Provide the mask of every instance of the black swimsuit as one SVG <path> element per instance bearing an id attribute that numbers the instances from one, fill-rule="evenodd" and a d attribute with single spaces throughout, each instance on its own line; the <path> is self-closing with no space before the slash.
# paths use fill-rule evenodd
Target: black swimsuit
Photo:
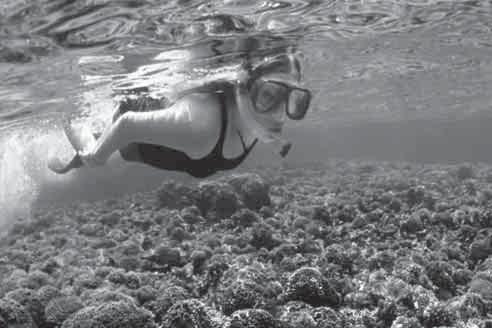
<path id="1" fill-rule="evenodd" d="M 228 112 L 226 104 L 225 94 L 218 93 L 221 105 L 221 129 L 219 138 L 211 153 L 199 159 L 193 159 L 183 152 L 166 146 L 144 143 L 133 143 L 120 151 L 123 158 L 144 163 L 159 169 L 185 172 L 195 177 L 202 178 L 207 177 L 219 171 L 230 170 L 235 168 L 242 163 L 256 144 L 258 140 L 256 139 L 247 147 L 241 134 L 237 131 L 241 140 L 244 152 L 240 156 L 230 159 L 224 158 L 223 153 L 223 148 L 227 131 L 228 117 Z M 121 104 L 119 110 L 120 115 L 127 111 L 137 111 L 148 110 L 139 106 L 140 101 L 126 101 Z M 132 156 L 129 156 L 130 150 L 137 153 Z"/>

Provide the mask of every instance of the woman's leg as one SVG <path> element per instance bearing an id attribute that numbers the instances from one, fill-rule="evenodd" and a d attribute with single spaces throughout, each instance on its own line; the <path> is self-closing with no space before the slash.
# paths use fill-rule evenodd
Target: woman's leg
<path id="1" fill-rule="evenodd" d="M 91 149 L 86 149 L 80 152 L 81 161 L 88 166 L 95 166 L 104 165 L 111 155 L 115 152 L 123 148 L 129 144 L 135 141 L 135 137 L 134 132 L 136 128 L 135 126 L 135 122 L 131 122 L 130 116 L 126 113 L 117 118 L 101 135 L 96 142 L 95 146 Z"/>
<path id="2" fill-rule="evenodd" d="M 113 153 L 134 142 L 154 144 L 158 145 L 164 143 L 171 148 L 187 152 L 192 158 L 201 157 L 209 153 L 216 143 L 220 133 L 220 105 L 216 97 L 205 95 L 187 98 L 174 104 L 168 108 L 143 112 L 125 112 L 108 128 L 104 132 L 91 149 L 80 152 L 80 156 L 83 162 L 89 166 L 103 165 Z"/>
<path id="3" fill-rule="evenodd" d="M 96 136 L 92 135 L 87 127 L 85 128 L 82 126 L 73 127 L 70 122 L 66 121 L 64 125 L 65 134 L 76 153 L 71 160 L 67 162 L 56 156 L 48 158 L 47 167 L 57 174 L 63 174 L 67 173 L 73 169 L 79 168 L 85 165 L 84 164 L 80 156 L 80 152 L 82 152 L 85 148 L 92 147 L 96 142 Z"/>
<path id="4" fill-rule="evenodd" d="M 91 149 L 85 149 L 79 153 L 83 162 L 88 166 L 95 166 L 104 165 L 111 155 L 118 150 L 125 149 L 129 145 L 136 142 L 143 142 L 160 144 L 163 140 L 168 140 L 174 136 L 180 137 L 177 132 L 185 127 L 186 119 L 180 118 L 176 118 L 176 109 L 169 108 L 144 112 L 137 112 L 129 111 L 122 114 L 105 130 Z"/>
<path id="5" fill-rule="evenodd" d="M 71 160 L 71 161 L 67 163 L 62 161 L 60 158 L 56 157 L 50 158 L 48 161 L 48 168 L 52 170 L 54 172 L 58 174 L 63 174 L 67 173 L 73 169 L 82 167 L 83 163 L 79 155 L 77 153 Z"/>
<path id="6" fill-rule="evenodd" d="M 134 124 L 128 124 L 128 120 L 127 116 L 122 115 L 113 123 L 100 135 L 90 135 L 89 131 L 80 127 L 72 128 L 68 122 L 64 132 L 77 153 L 68 163 L 57 157 L 48 158 L 48 167 L 54 172 L 60 174 L 64 174 L 73 169 L 85 166 L 94 166 L 103 165 L 112 153 L 122 148 L 122 156 L 125 160 L 138 161 L 138 149 L 130 143 L 133 139 L 130 132 L 129 126 Z"/>

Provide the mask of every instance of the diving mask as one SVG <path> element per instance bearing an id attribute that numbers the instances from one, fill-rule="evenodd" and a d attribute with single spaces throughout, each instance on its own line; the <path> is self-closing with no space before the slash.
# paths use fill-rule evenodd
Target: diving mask
<path id="1" fill-rule="evenodd" d="M 255 111 L 259 113 L 267 113 L 279 106 L 285 106 L 285 112 L 288 117 L 293 120 L 300 120 L 305 117 L 311 101 L 311 93 L 308 89 L 301 88 L 287 82 L 270 79 L 259 78 L 251 84 L 250 92 Z"/>
<path id="2" fill-rule="evenodd" d="M 301 80 L 300 68 L 300 64 L 297 58 L 291 54 L 286 55 L 282 55 L 258 66 L 254 68 L 250 68 L 250 78 L 247 84 L 248 89 L 252 98 L 252 102 L 257 113 L 269 113 L 280 106 L 284 105 L 286 116 L 293 120 L 300 120 L 305 117 L 311 101 L 311 92 L 306 89 L 298 87 L 295 83 L 287 82 L 293 79 L 297 82 Z"/>

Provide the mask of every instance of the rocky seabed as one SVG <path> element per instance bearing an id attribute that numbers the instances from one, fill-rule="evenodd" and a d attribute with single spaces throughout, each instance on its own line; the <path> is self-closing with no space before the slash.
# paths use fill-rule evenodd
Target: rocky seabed
<path id="1" fill-rule="evenodd" d="M 441 327 L 492 328 L 492 167 L 485 165 L 426 165 L 402 163 L 347 161 L 331 161 L 302 167 L 262 168 L 190 184 L 167 180 L 156 190 L 107 200 L 53 206 L 35 210 L 30 217 L 19 219 L 0 242 L 0 328 L 325 328 L 365 327 L 418 328 Z"/>

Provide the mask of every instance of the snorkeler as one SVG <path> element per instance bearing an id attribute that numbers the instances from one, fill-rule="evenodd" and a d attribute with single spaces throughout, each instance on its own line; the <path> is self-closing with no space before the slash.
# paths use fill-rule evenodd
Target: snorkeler
<path id="1" fill-rule="evenodd" d="M 113 123 L 97 138 L 90 133 L 67 128 L 66 135 L 77 153 L 69 163 L 64 163 L 58 158 L 51 159 L 48 164 L 49 168 L 56 173 L 62 174 L 83 166 L 102 166 L 114 152 L 119 151 L 124 160 L 143 163 L 160 169 L 185 172 L 195 177 L 207 177 L 219 171 L 230 170 L 241 164 L 258 141 L 281 143 L 280 155 L 284 157 L 290 149 L 291 144 L 283 140 L 281 136 L 285 116 L 294 120 L 303 120 L 310 105 L 311 95 L 309 90 L 299 87 L 301 67 L 298 59 L 292 54 L 284 54 L 253 67 L 246 65 L 243 73 L 234 82 L 219 80 L 182 92 L 174 103 L 166 108 L 143 111 L 136 106 L 140 102 L 130 99 L 122 102 L 113 118 Z"/>

